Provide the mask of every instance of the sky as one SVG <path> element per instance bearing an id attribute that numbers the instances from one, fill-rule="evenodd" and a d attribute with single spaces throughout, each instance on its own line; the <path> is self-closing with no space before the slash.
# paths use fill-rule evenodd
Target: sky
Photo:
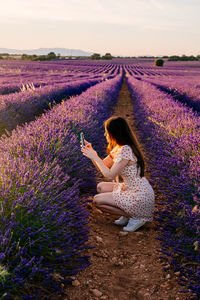
<path id="1" fill-rule="evenodd" d="M 147 55 L 196 55 L 200 54 L 200 20 L 199 16 L 200 8 L 200 0 L 7 0 L 1 2 L 0 15 L 0 48 L 21 49 L 19 50 L 42 48 L 59 48 L 80 49 L 86 51 L 104 54 L 108 52 L 114 55 L 130 56 Z"/>

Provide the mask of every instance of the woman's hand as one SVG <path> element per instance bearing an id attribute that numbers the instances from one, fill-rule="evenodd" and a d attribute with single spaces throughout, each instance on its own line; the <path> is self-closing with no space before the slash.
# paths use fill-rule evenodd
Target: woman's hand
<path id="1" fill-rule="evenodd" d="M 98 155 L 97 153 L 92 147 L 90 148 L 86 146 L 85 146 L 81 148 L 81 150 L 84 156 L 85 156 L 91 159 L 92 160 L 96 160 L 97 157 L 98 159 Z"/>
<path id="2" fill-rule="evenodd" d="M 91 143 L 90 143 L 84 139 L 85 148 L 86 147 L 92 149 L 93 149 Z"/>

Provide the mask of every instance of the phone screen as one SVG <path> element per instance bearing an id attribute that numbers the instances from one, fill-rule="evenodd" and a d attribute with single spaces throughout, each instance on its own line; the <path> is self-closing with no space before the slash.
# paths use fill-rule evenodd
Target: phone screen
<path id="1" fill-rule="evenodd" d="M 82 131 L 80 134 L 80 139 L 82 147 L 83 146 L 85 145 L 84 140 L 84 135 Z"/>

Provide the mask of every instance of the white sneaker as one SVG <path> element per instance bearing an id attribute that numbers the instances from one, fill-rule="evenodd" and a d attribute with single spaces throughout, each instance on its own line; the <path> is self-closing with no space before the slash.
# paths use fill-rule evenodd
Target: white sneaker
<path id="1" fill-rule="evenodd" d="M 131 218 L 130 218 L 128 223 L 127 226 L 123 227 L 123 229 L 124 231 L 133 232 L 140 228 L 142 226 L 147 222 L 144 221 L 138 220 Z"/>
<path id="2" fill-rule="evenodd" d="M 129 218 L 124 216 L 121 216 L 120 218 L 114 221 L 115 226 L 116 225 L 120 225 L 118 226 L 122 225 L 121 226 L 127 225 L 127 224 L 129 220 Z"/>

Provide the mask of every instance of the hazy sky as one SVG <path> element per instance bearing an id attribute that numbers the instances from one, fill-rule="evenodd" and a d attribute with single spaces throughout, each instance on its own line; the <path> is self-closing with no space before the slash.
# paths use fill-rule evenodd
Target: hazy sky
<path id="1" fill-rule="evenodd" d="M 33 49 L 41 47 L 61 47 L 73 49 L 77 49 L 104 54 L 109 51 L 114 55 L 169 55 L 178 54 L 195 55 L 200 54 L 200 0 L 5 0 L 1 2 L 0 11 L 0 48 L 29 49 Z"/>

